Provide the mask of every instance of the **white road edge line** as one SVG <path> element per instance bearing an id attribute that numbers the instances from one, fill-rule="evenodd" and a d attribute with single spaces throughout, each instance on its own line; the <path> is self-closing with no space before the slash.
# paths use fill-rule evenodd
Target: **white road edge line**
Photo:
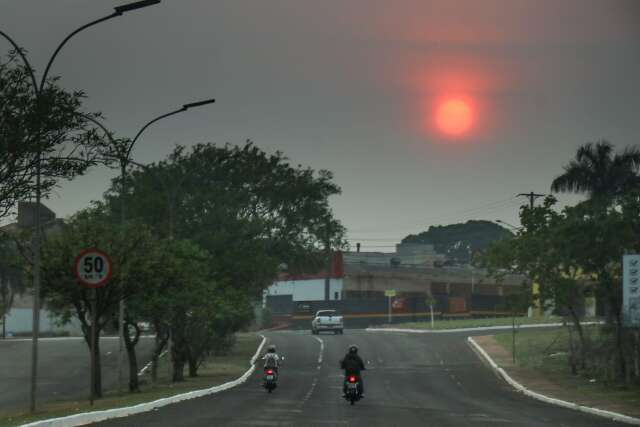
<path id="1" fill-rule="evenodd" d="M 151 411 L 158 408 L 183 401 L 217 393 L 239 385 L 245 382 L 253 373 L 255 369 L 255 363 L 261 352 L 267 340 L 263 335 L 260 335 L 262 340 L 250 362 L 250 368 L 240 377 L 235 380 L 216 386 L 207 389 L 197 390 L 128 407 L 124 407 L 107 410 L 82 413 L 69 416 L 42 420 L 19 426 L 22 427 L 74 427 L 102 421 L 109 419 L 126 417 L 132 415 Z"/>
<path id="2" fill-rule="evenodd" d="M 322 364 L 323 360 L 324 344 L 323 340 L 317 337 L 313 337 L 320 343 L 320 350 L 318 360 L 318 364 Z"/>
<path id="3" fill-rule="evenodd" d="M 366 328 L 365 331 L 370 332 L 390 332 L 411 333 L 434 334 L 469 332 L 495 330 L 505 330 L 512 329 L 512 325 L 505 325 L 503 326 L 493 326 L 469 328 L 447 329 L 434 330 L 426 329 L 414 329 L 392 328 Z M 545 323 L 543 324 L 535 324 L 519 325 L 518 329 L 554 327 L 566 326 L 562 323 Z M 589 325 L 603 324 L 603 322 L 585 322 L 580 325 L 590 326 Z"/>
<path id="4" fill-rule="evenodd" d="M 614 412 L 584 406 L 574 403 L 552 398 L 530 390 L 510 377 L 503 368 L 499 367 L 480 345 L 478 345 L 472 337 L 467 337 L 467 341 L 476 352 L 484 358 L 487 362 L 504 380 L 518 391 L 530 397 L 547 403 L 599 416 L 634 425 L 640 425 L 640 418 L 636 418 Z"/>

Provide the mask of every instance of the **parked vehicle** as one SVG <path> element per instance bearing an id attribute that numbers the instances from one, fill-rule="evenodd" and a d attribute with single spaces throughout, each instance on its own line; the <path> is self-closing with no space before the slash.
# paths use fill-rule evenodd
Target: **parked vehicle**
<path id="1" fill-rule="evenodd" d="M 336 310 L 319 310 L 312 321 L 311 330 L 313 334 L 318 334 L 322 331 L 331 331 L 335 334 L 342 334 L 344 325 L 343 324 L 343 317 L 336 312 Z"/>

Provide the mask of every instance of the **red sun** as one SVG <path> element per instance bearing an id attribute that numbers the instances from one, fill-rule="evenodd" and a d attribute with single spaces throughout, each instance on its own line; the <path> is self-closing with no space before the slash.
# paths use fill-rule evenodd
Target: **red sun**
<path id="1" fill-rule="evenodd" d="M 457 137 L 465 135 L 469 130 L 473 124 L 473 110 L 469 102 L 458 98 L 450 98 L 437 105 L 435 121 L 439 130 L 448 135 Z"/>

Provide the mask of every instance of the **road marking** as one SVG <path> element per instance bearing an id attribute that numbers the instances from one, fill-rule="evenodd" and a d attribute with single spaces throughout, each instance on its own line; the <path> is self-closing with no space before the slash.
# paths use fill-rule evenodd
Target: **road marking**
<path id="1" fill-rule="evenodd" d="M 241 422 L 242 425 L 246 425 L 265 426 L 278 426 L 282 425 L 280 421 L 276 421 L 258 420 L 247 420 L 249 421 L 245 421 Z"/>
<path id="2" fill-rule="evenodd" d="M 317 384 L 318 380 L 319 379 L 315 378 L 311 386 L 311 387 L 305 396 L 303 403 L 308 401 L 311 397 L 314 391 Z"/>
<path id="3" fill-rule="evenodd" d="M 313 337 L 320 343 L 320 350 L 318 360 L 318 364 L 322 364 L 323 360 L 324 344 L 323 340 L 317 337 Z"/>
<path id="4" fill-rule="evenodd" d="M 295 409 L 275 408 L 265 408 L 267 409 L 263 409 L 267 412 L 286 413 L 302 413 L 302 410 L 300 409 Z"/>

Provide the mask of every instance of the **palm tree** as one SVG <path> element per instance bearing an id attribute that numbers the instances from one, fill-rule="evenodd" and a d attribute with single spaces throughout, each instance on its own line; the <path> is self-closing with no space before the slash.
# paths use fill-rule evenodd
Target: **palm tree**
<path id="1" fill-rule="evenodd" d="M 574 159 L 564 166 L 564 173 L 553 180 L 551 187 L 552 192 L 565 192 L 586 193 L 590 199 L 611 200 L 616 198 L 632 188 L 640 185 L 640 178 L 638 174 L 640 167 L 640 150 L 636 147 L 627 147 L 621 154 L 615 153 L 613 145 L 607 141 L 603 140 L 596 143 L 588 143 L 579 148 Z"/>

